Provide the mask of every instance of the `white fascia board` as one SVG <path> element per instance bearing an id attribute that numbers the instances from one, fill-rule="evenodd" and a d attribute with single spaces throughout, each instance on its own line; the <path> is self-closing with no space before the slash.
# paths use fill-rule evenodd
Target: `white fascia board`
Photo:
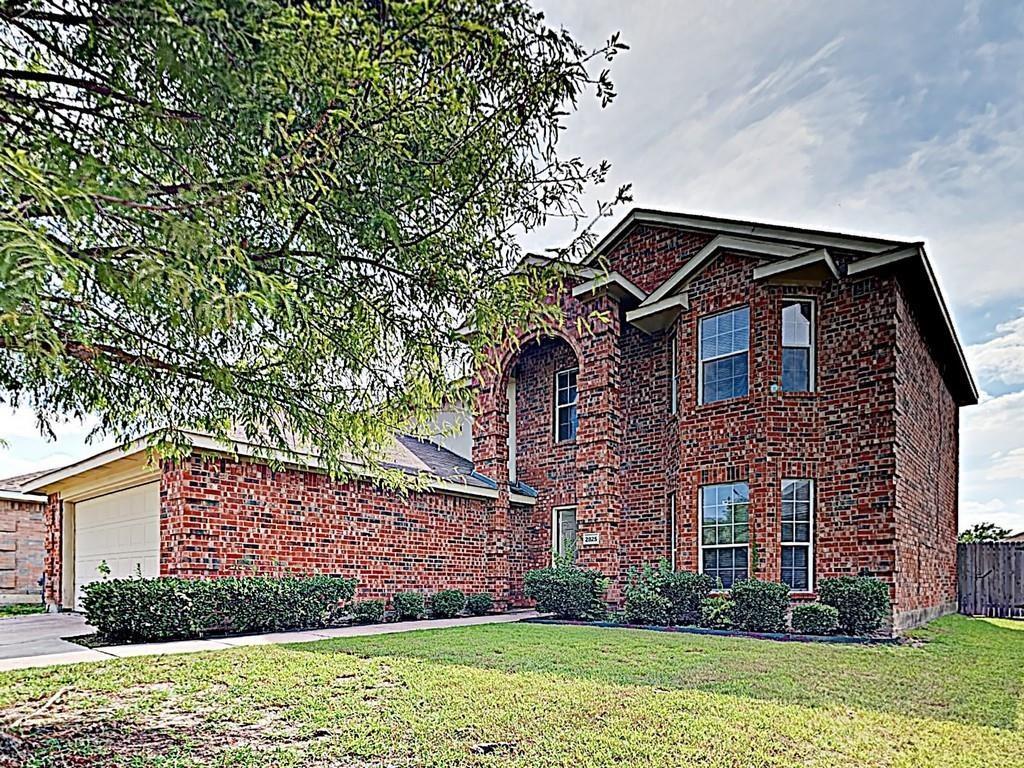
<path id="1" fill-rule="evenodd" d="M 899 245 L 901 241 L 888 239 L 785 227 L 716 217 L 634 209 L 627 214 L 594 248 L 582 263 L 586 265 L 592 264 L 634 224 L 648 224 L 679 227 L 739 236 L 759 237 L 805 245 L 809 247 L 836 247 L 871 253 L 881 253 Z"/>
<path id="2" fill-rule="evenodd" d="M 916 245 L 911 247 L 901 249 L 893 252 L 870 257 L 850 263 L 847 268 L 847 274 L 851 276 L 868 272 L 888 266 L 909 259 L 922 257 L 922 248 Z"/>
<path id="3" fill-rule="evenodd" d="M 664 298 L 678 288 L 683 287 L 708 265 L 717 255 L 720 250 L 728 250 L 788 258 L 806 252 L 806 247 L 761 241 L 727 235 L 718 235 L 692 257 L 675 273 L 646 298 L 644 304 L 653 304 Z"/>
<path id="4" fill-rule="evenodd" d="M 632 282 L 616 271 L 597 276 L 574 287 L 572 291 L 572 296 L 577 297 L 597 291 L 608 286 L 613 285 L 642 302 L 647 298 L 647 294 Z"/>
<path id="5" fill-rule="evenodd" d="M 510 493 L 510 502 L 513 503 L 526 506 L 532 506 L 536 505 L 537 501 L 535 497 L 514 493 Z"/>
<path id="6" fill-rule="evenodd" d="M 34 494 L 2 489 L 0 489 L 0 500 L 11 501 L 37 503 L 46 503 L 48 499 L 47 495 Z"/>
<path id="7" fill-rule="evenodd" d="M 132 441 L 126 446 L 108 450 L 35 478 L 24 485 L 22 491 L 27 492 L 38 490 L 55 483 L 135 454 L 143 450 L 149 445 L 144 437 Z"/>
<path id="8" fill-rule="evenodd" d="M 819 249 L 805 255 L 761 266 L 755 268 L 753 274 L 753 280 L 760 280 L 779 275 L 798 269 L 820 263 L 824 265 L 836 279 L 840 278 L 839 270 L 826 249 Z"/>
<path id="9" fill-rule="evenodd" d="M 670 296 L 654 304 L 643 305 L 626 313 L 626 321 L 644 332 L 650 334 L 669 324 L 684 310 L 689 308 L 688 294 L 684 292 Z M 656 320 L 658 315 L 664 315 L 661 321 Z"/>

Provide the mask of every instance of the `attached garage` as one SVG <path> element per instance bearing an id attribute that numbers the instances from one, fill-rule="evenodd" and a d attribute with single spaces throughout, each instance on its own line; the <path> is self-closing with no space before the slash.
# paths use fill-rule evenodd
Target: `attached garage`
<path id="1" fill-rule="evenodd" d="M 100 569 L 105 562 L 110 578 L 129 578 L 141 572 L 141 576 L 150 577 L 159 576 L 159 481 L 76 502 L 74 508 L 74 607 L 81 610 L 82 589 L 85 585 L 102 577 Z"/>

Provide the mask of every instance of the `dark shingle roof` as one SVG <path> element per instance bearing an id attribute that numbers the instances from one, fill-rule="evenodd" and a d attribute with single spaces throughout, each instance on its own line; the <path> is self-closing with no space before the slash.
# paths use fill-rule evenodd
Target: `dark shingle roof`
<path id="1" fill-rule="evenodd" d="M 52 469 L 47 469 L 23 474 L 2 479 L 0 479 L 0 490 L 20 492 L 23 487 L 29 482 L 34 479 L 52 471 Z"/>

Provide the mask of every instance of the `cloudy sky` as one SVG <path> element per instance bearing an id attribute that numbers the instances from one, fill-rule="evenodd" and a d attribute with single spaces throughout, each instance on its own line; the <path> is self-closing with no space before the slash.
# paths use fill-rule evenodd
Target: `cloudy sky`
<path id="1" fill-rule="evenodd" d="M 612 63 L 618 97 L 608 110 L 587 102 L 566 135 L 567 150 L 590 159 L 606 158 L 614 164 L 610 186 L 631 181 L 636 205 L 925 240 L 984 396 L 981 405 L 962 410 L 961 523 L 987 521 L 1024 530 L 1024 273 L 1019 244 L 1024 242 L 1024 5 L 1000 0 L 989 2 L 783 2 L 546 0 L 549 22 L 569 27 L 581 41 L 597 44 L 617 29 L 631 48 Z M 87 428 L 66 424 L 55 444 L 39 437 L 30 413 L 5 414 L 2 433 L 11 447 L 0 450 L 0 476 L 61 464 L 94 451 L 103 444 L 83 445 Z M 537 249 L 553 244 L 536 235 L 527 244 Z"/>

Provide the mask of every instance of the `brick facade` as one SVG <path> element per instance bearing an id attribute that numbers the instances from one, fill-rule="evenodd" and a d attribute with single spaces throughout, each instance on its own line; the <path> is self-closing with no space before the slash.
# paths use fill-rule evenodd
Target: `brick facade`
<path id="1" fill-rule="evenodd" d="M 38 581 L 43 572 L 45 524 L 43 503 L 29 501 L 0 499 L 0 604 L 7 602 L 38 602 L 40 593 Z"/>

